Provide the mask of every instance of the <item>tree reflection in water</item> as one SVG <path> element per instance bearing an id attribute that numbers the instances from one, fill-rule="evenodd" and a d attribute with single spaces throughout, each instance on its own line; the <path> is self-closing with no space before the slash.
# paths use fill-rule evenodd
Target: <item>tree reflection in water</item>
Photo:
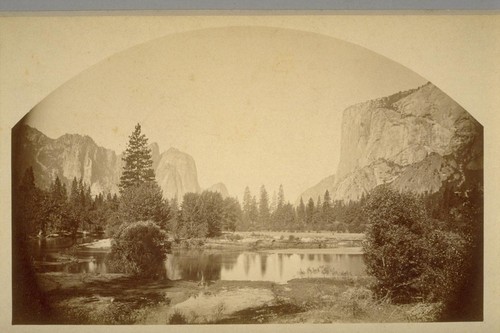
<path id="1" fill-rule="evenodd" d="M 324 277 L 343 272 L 347 272 L 353 275 L 365 275 L 362 254 L 323 254 L 307 253 L 309 254 L 287 252 L 283 253 L 257 252 L 208 252 L 191 250 L 189 251 L 178 251 L 168 256 L 166 266 L 168 278 L 174 280 L 210 281 L 208 280 L 231 280 L 270 281 L 282 283 L 294 278 L 305 277 L 299 272 L 309 272 L 308 277 Z"/>
<path id="2" fill-rule="evenodd" d="M 167 277 L 172 280 L 179 280 L 179 279 L 191 281 L 209 280 L 220 280 L 222 267 L 229 270 L 233 268 L 236 262 L 239 253 L 212 253 L 200 250 L 190 250 L 184 251 L 175 252 L 167 256 L 165 267 L 167 271 Z"/>

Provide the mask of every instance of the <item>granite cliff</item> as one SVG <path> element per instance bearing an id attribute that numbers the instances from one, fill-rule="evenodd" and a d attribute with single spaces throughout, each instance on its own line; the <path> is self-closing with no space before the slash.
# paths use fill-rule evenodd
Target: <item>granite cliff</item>
<path id="1" fill-rule="evenodd" d="M 165 197 L 169 199 L 176 198 L 181 201 L 185 193 L 192 192 L 200 192 L 200 187 L 198 182 L 196 165 L 194 159 L 189 155 L 174 148 L 170 148 L 159 156 L 158 164 L 155 170 L 157 182 L 162 189 Z"/>
<path id="2" fill-rule="evenodd" d="M 123 163 L 121 157 L 112 150 L 98 146 L 90 137 L 76 134 L 66 134 L 56 139 L 49 138 L 41 132 L 27 125 L 19 124 L 13 130 L 13 183 L 17 184 L 28 167 L 33 167 L 37 185 L 42 188 L 48 188 L 57 175 L 62 181 L 69 185 L 73 178 L 82 178 L 85 183 L 90 185 L 92 194 L 103 192 L 117 193 Z M 160 154 L 158 143 L 153 143 L 148 146 L 151 150 L 156 179 L 163 191 L 166 198 L 178 197 L 180 200 L 186 192 L 199 192 L 200 188 L 198 183 L 196 166 L 192 157 L 174 148 Z"/>
<path id="3" fill-rule="evenodd" d="M 357 104 L 347 108 L 343 114 L 341 136 L 340 159 L 336 175 L 336 181 L 331 191 L 332 200 L 355 201 L 378 185 L 388 184 L 401 191 L 411 191 L 417 193 L 432 193 L 438 191 L 444 181 L 463 177 L 465 170 L 478 170 L 483 168 L 482 162 L 483 156 L 482 150 L 483 138 L 482 126 L 465 110 L 431 82 L 421 87 L 382 98 Z"/>

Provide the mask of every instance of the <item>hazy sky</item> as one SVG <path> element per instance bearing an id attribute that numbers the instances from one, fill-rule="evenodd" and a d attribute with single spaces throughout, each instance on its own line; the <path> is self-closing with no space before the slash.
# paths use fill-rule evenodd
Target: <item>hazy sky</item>
<path id="1" fill-rule="evenodd" d="M 225 183 L 231 195 L 241 196 L 247 184 L 255 195 L 263 183 L 270 194 L 283 183 L 286 197 L 292 203 L 301 192 L 327 176 L 335 173 L 339 160 L 342 111 L 350 105 L 422 85 L 426 80 L 396 63 L 358 46 L 320 35 L 290 30 L 252 27 L 210 29 L 172 35 L 137 46 L 115 55 L 81 73 L 56 90 L 35 107 L 27 122 L 54 139 L 66 133 L 88 134 L 101 146 L 122 152 L 136 123 L 140 122 L 150 142 L 158 142 L 161 151 L 175 147 L 193 156 L 197 164 L 200 186 L 204 188 L 218 182 Z"/>

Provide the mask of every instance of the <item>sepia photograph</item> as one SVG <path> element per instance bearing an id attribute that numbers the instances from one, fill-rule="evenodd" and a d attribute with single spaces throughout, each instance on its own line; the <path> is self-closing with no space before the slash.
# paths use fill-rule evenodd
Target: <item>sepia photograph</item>
<path id="1" fill-rule="evenodd" d="M 9 138 L 9 157 L 2 152 L 3 166 L 8 166 L 10 208 L 8 243 L 11 284 L 11 323 L 15 325 L 190 325 L 323 324 L 399 323 L 460 322 L 482 323 L 485 319 L 485 227 L 485 195 L 485 115 L 493 109 L 474 112 L 491 101 L 496 85 L 474 97 L 454 94 L 456 88 L 482 78 L 446 71 L 454 62 L 463 64 L 487 54 L 485 65 L 496 62 L 489 48 L 498 50 L 499 19 L 490 16 L 416 15 L 195 16 L 166 14 L 128 16 L 58 15 L 1 17 L 0 43 L 5 46 L 0 70 L 3 94 L 2 113 L 10 107 L 9 125 L 2 116 L 2 130 Z M 422 73 L 422 64 L 432 61 L 433 51 L 418 48 L 427 43 L 434 46 L 438 63 Z M 413 67 L 408 54 L 417 56 Z M 436 36 L 424 34 L 436 29 Z M 448 45 L 435 42 L 448 39 Z"/>

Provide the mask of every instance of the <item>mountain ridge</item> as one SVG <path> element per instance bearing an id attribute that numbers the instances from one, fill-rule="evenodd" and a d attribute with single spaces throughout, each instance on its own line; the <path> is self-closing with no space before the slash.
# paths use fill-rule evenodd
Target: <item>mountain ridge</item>
<path id="1" fill-rule="evenodd" d="M 123 162 L 121 158 L 123 154 L 118 154 L 113 150 L 99 146 L 89 135 L 73 134 L 64 134 L 55 139 L 49 137 L 37 129 L 26 124 L 19 124 L 12 130 L 13 146 L 13 166 L 13 180 L 14 184 L 19 182 L 25 170 L 29 167 L 33 167 L 37 185 L 43 188 L 48 188 L 57 175 L 68 186 L 74 177 L 83 179 L 86 184 L 90 185 L 92 194 L 105 193 L 117 193 Z M 193 157 L 172 147 L 161 154 L 158 143 L 154 142 L 148 145 L 151 150 L 156 179 L 163 191 L 166 198 L 181 197 L 188 192 L 198 192 L 200 188 L 198 183 L 196 166 Z M 169 169 L 165 171 L 161 168 Z"/>

